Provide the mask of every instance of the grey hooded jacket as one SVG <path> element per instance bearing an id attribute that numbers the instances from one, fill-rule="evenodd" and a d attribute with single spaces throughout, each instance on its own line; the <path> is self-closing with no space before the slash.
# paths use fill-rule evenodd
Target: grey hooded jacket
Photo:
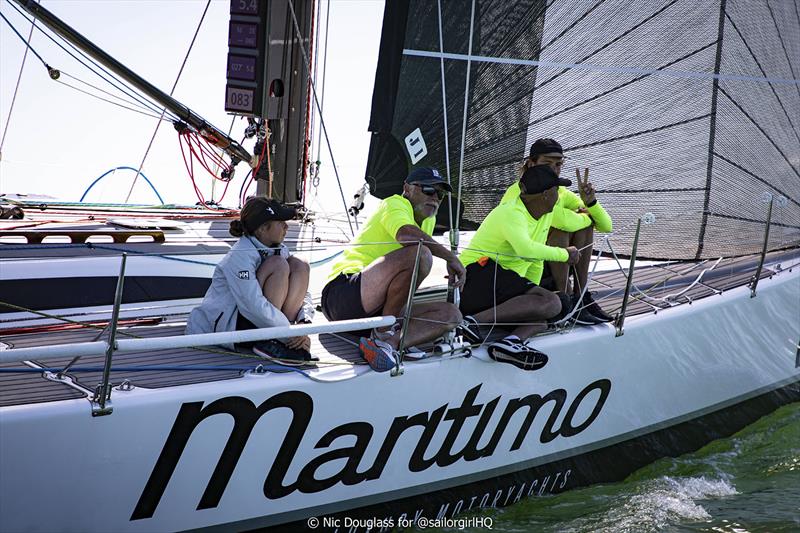
<path id="1" fill-rule="evenodd" d="M 253 237 L 242 236 L 214 269 L 211 285 L 207 291 L 201 304 L 191 312 L 187 323 L 186 334 L 206 333 L 236 330 L 237 316 L 239 313 L 259 328 L 286 326 L 290 324 L 286 316 L 265 298 L 256 276 L 256 272 L 265 257 L 278 254 L 285 258 L 289 257 L 288 248 L 282 244 L 278 247 L 270 248 L 265 246 Z M 310 294 L 307 294 L 298 316 L 298 322 L 311 321 L 314 311 Z M 223 346 L 233 349 L 233 344 L 229 343 Z"/>

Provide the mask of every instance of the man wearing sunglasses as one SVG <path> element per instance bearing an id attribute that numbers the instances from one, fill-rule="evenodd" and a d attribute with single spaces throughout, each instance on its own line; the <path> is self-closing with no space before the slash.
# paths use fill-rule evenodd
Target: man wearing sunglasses
<path id="1" fill-rule="evenodd" d="M 344 250 L 342 259 L 335 264 L 323 290 L 321 304 L 324 315 L 330 320 L 343 320 L 385 315 L 403 317 L 409 290 L 415 290 L 430 272 L 434 256 L 445 260 L 450 282 L 459 289 L 463 287 L 466 279 L 466 270 L 457 257 L 431 237 L 435 224 L 435 215 L 444 196 L 453 190 L 435 168 L 416 168 L 405 179 L 402 195 L 394 195 L 383 200 L 375 213 L 368 219 L 350 247 Z M 462 323 L 462 317 L 455 305 L 445 302 L 423 302 L 414 304 L 411 319 L 406 332 L 404 346 L 412 346 L 435 340 Z M 400 338 L 398 324 L 382 331 L 373 331 L 371 336 L 360 339 L 360 347 L 362 354 L 372 368 L 378 371 L 388 371 L 395 365 Z M 417 253 L 419 260 L 415 287 L 410 287 Z M 407 353 L 405 357 L 413 357 L 413 353 Z"/>
<path id="2" fill-rule="evenodd" d="M 613 320 L 594 300 L 591 291 L 586 291 L 581 302 L 578 301 L 587 282 L 592 255 L 592 245 L 594 237 L 594 229 L 607 234 L 613 230 L 611 218 L 596 198 L 594 186 L 589 180 L 589 169 L 585 167 L 581 178 L 580 170 L 575 168 L 579 196 L 562 186 L 558 190 L 558 200 L 553 209 L 552 226 L 548 234 L 547 245 L 564 248 L 574 246 L 582 251 L 580 260 L 574 267 L 574 284 L 569 288 L 570 268 L 569 264 L 550 261 L 545 262 L 542 286 L 550 290 L 558 291 L 564 305 L 561 313 L 556 319 L 566 314 L 573 307 L 579 304 L 580 310 L 576 317 L 579 324 L 597 324 Z M 561 145 L 552 138 L 537 139 L 531 146 L 529 156 L 525 161 L 523 171 L 536 165 L 548 165 L 559 176 L 566 158 Z M 503 197 L 501 203 L 516 199 L 520 191 L 518 182 L 511 185 Z"/>

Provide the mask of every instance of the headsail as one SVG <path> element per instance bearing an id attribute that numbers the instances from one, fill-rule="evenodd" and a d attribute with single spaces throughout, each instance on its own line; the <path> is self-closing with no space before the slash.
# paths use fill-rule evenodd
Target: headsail
<path id="1" fill-rule="evenodd" d="M 659 0 L 645 3 L 632 0 L 474 2 L 456 0 L 387 2 L 370 129 L 373 135 L 366 178 L 379 198 L 395 193 L 409 168 L 422 164 L 447 169 L 455 185 L 460 173 L 465 220 L 479 223 L 517 176 L 516 169 L 537 137 L 553 137 L 561 141 L 569 158 L 564 170 L 568 178 L 575 166 L 589 167 L 600 198 L 621 228 L 648 211 L 656 214 L 657 233 L 639 243 L 639 257 L 682 259 L 739 255 L 761 250 L 767 206 L 761 199 L 770 194 L 775 198 L 769 247 L 800 245 L 800 8 L 797 1 Z M 630 235 L 621 234 L 615 240 L 621 250 L 630 249 Z M 419 156 L 421 143 L 406 146 L 408 136 L 424 140 L 426 154 Z M 467 123 L 462 144 L 463 118 Z"/>

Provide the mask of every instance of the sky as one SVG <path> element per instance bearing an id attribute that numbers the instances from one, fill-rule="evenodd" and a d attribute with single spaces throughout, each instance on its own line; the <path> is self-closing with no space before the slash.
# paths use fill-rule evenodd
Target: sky
<path id="1" fill-rule="evenodd" d="M 76 202 L 93 181 L 108 170 L 123 166 L 139 168 L 158 120 L 109 104 L 50 79 L 44 65 L 29 51 L 10 118 L 9 113 L 26 46 L 4 21 L 0 21 L 0 136 L 8 124 L 0 161 L 0 193 L 42 194 Z M 351 198 L 363 182 L 369 142 L 368 124 L 384 4 L 382 0 L 331 0 L 323 114 L 346 198 Z M 208 0 L 43 0 L 42 5 L 119 61 L 163 91 L 169 93 Z M 173 97 L 227 133 L 233 118 L 224 112 L 224 102 L 229 0 L 212 0 Z M 177 135 L 170 122 L 163 122 L 142 169 L 166 203 L 194 204 L 197 200 L 182 159 Z M 107 90 L 108 86 L 34 29 L 31 46 L 50 66 L 63 71 L 60 80 L 91 91 L 75 78 Z M 132 171 L 118 171 L 100 181 L 86 196 L 85 202 L 124 202 L 136 173 Z M 340 198 L 331 160 L 323 141 L 320 189 L 309 193 L 309 198 Z M 31 26 L 5 0 L 1 1 L 0 11 L 27 40 Z M 129 200 L 133 203 L 158 203 L 154 192 L 140 178 Z M 248 168 L 242 163 L 222 205 L 236 208 L 237 194 Z M 206 200 L 212 194 L 211 178 L 195 173 Z M 231 136 L 241 140 L 246 122 L 237 118 Z M 321 7 L 323 22 L 328 3 L 323 0 Z M 220 191 L 217 187 L 213 198 L 218 199 Z"/>

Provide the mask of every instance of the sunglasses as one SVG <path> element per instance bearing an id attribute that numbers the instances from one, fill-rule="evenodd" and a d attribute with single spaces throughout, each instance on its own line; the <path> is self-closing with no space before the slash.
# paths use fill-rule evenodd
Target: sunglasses
<path id="1" fill-rule="evenodd" d="M 424 194 L 428 196 L 437 196 L 439 200 L 443 199 L 446 196 L 447 192 L 443 189 L 430 185 L 423 185 L 415 184 L 421 191 Z"/>

